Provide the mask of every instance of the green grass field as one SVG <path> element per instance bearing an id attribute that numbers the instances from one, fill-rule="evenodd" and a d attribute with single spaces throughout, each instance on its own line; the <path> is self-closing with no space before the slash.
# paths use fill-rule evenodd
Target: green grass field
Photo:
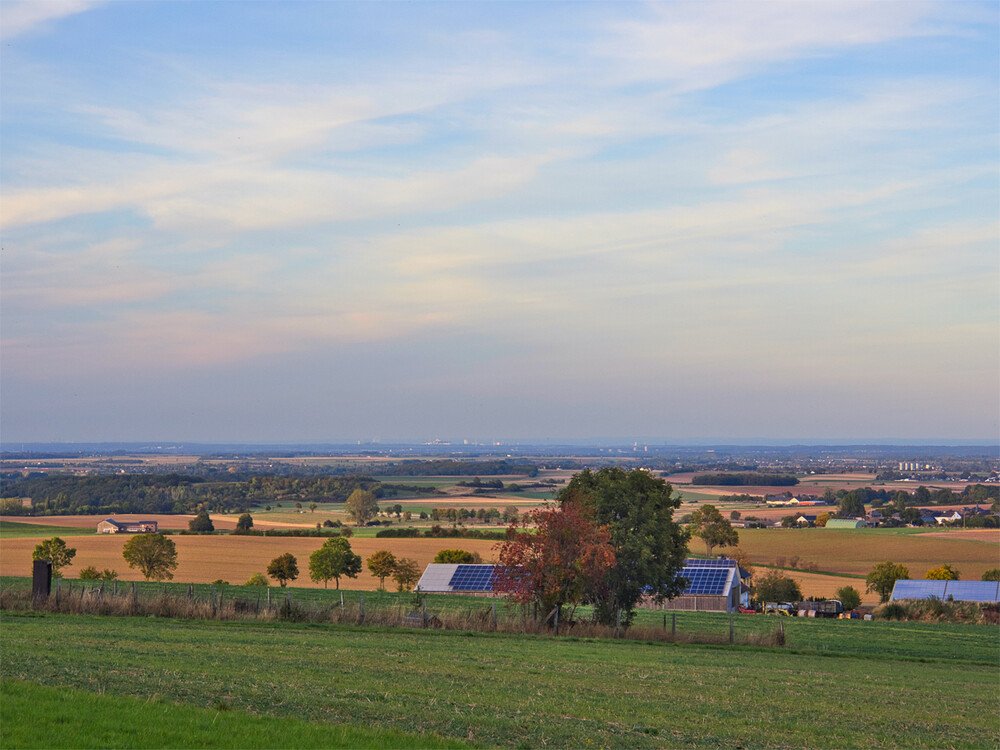
<path id="1" fill-rule="evenodd" d="M 0 526 L 0 539 L 11 538 L 37 537 L 46 538 L 55 536 L 64 537 L 87 535 L 95 535 L 94 528 L 78 528 L 63 526 L 54 526 L 8 521 L 4 521 Z"/>
<path id="2" fill-rule="evenodd" d="M 5 679 L 87 691 L 87 698 L 71 708 L 81 723 L 94 714 L 113 715 L 124 695 L 162 707 L 192 707 L 224 718 L 253 716 L 295 720 L 322 727 L 360 727 L 446 737 L 483 746 L 542 747 L 992 747 L 1000 743 L 1000 720 L 994 706 L 998 688 L 997 629 L 974 628 L 946 655 L 937 651 L 935 635 L 957 636 L 963 628 L 860 622 L 801 622 L 818 633 L 835 633 L 838 626 L 852 627 L 852 641 L 870 640 L 869 651 L 861 658 L 832 645 L 828 651 L 645 643 L 467 633 L 459 631 L 407 631 L 282 624 L 248 624 L 3 612 L 0 674 Z M 43 701 L 8 701 L 9 683 L 5 683 L 0 724 L 37 725 L 45 716 Z M 83 726 L 70 744 L 81 747 L 114 745 Z M 899 639 L 913 644 L 915 658 L 892 652 Z M 200 744 L 180 726 L 183 747 Z M 22 746 L 5 738 L 4 747 Z"/>
<path id="3" fill-rule="evenodd" d="M 283 747 L 306 748 L 455 748 L 468 747 L 467 743 L 430 736 L 387 730 L 319 724 L 300 719 L 256 716 L 243 711 L 233 711 L 223 700 L 208 708 L 173 703 L 156 696 L 141 697 L 110 695 L 63 687 L 47 687 L 23 680 L 6 680 L 0 683 L 3 711 L 7 717 L 31 717 L 32 721 L 6 720 L 0 725 L 0 747 L 25 749 L 128 748 L 268 748 Z"/>

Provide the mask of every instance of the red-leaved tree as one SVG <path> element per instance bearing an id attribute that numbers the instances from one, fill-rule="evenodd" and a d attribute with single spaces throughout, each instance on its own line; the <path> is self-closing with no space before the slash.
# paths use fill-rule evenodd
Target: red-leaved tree
<path id="1" fill-rule="evenodd" d="M 595 524 L 585 509 L 575 504 L 565 504 L 560 508 L 532 510 L 508 528 L 507 539 L 498 545 L 499 561 L 494 588 L 518 603 L 538 603 L 545 612 L 570 604 L 580 604 L 588 591 L 593 589 L 615 562 L 614 550 L 609 542 L 608 529 Z"/>

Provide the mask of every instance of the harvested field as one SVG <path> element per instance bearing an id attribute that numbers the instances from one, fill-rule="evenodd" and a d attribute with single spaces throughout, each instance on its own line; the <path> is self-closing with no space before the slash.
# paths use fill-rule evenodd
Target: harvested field
<path id="1" fill-rule="evenodd" d="M 975 541 L 991 543 L 1000 546 L 1000 529 L 956 529 L 958 528 L 945 531 L 923 532 L 918 536 L 923 537 L 954 539 L 964 541 Z M 1000 559 L 997 559 L 998 565 L 1000 565 Z"/>
<path id="2" fill-rule="evenodd" d="M 220 579 L 240 585 L 256 572 L 265 573 L 269 561 L 288 551 L 297 557 L 301 577 L 294 582 L 296 586 L 322 588 L 322 584 L 314 584 L 308 577 L 308 556 L 322 545 L 324 539 L 304 537 L 202 536 L 170 536 L 177 546 L 178 558 L 175 580 L 180 582 L 207 583 Z M 365 560 L 377 550 L 388 549 L 398 557 L 408 557 L 416 560 L 421 569 L 433 560 L 439 550 L 457 548 L 479 553 L 485 561 L 492 558 L 495 541 L 466 539 L 395 539 L 351 538 L 351 548 Z M 81 569 L 90 565 L 99 569 L 108 568 L 118 571 L 121 580 L 143 580 L 139 571 L 128 568 L 121 555 L 121 548 L 132 535 L 96 535 L 92 537 L 76 537 L 67 543 L 78 550 L 72 565 L 63 570 L 66 578 L 75 578 Z M 0 545 L 0 576 L 31 576 L 31 553 L 38 540 L 31 538 L 1 540 Z M 371 576 L 365 567 L 357 579 L 345 579 L 343 583 L 353 589 L 374 590 L 378 588 L 378 579 Z"/>
<path id="3" fill-rule="evenodd" d="M 978 580 L 985 570 L 995 567 L 1000 556 L 1000 545 L 984 544 L 981 540 L 966 538 L 953 532 L 933 533 L 900 533 L 893 530 L 858 530 L 813 528 L 809 529 L 744 529 L 739 531 L 740 548 L 748 554 L 752 563 L 770 565 L 783 558 L 787 562 L 797 555 L 800 568 L 807 563 L 814 563 L 819 571 L 864 575 L 877 563 L 887 560 L 907 565 L 912 578 L 923 578 L 927 570 L 947 563 L 959 570 L 963 580 Z M 696 538 L 692 548 L 698 550 Z"/>

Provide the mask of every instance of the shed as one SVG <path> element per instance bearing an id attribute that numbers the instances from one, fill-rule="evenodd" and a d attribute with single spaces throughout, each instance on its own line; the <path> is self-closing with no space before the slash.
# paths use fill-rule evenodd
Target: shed
<path id="1" fill-rule="evenodd" d="M 862 520 L 854 519 L 829 519 L 826 524 L 827 529 L 835 528 L 846 529 L 851 529 L 864 528 L 866 523 Z"/>
<path id="2" fill-rule="evenodd" d="M 739 566 L 737 562 L 726 558 L 710 559 L 688 558 L 679 576 L 687 580 L 687 586 L 681 595 L 664 603 L 662 608 L 674 610 L 734 612 L 748 598 L 750 573 Z"/>
<path id="3" fill-rule="evenodd" d="M 427 565 L 417 585 L 422 593 L 447 593 L 481 595 L 495 595 L 493 586 L 496 576 L 496 566 L 492 564 L 454 564 L 432 563 Z"/>

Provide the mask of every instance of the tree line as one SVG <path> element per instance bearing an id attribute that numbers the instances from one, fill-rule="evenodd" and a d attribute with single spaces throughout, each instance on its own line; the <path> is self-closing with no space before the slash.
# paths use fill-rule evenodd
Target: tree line
<path id="1" fill-rule="evenodd" d="M 4 498 L 30 497 L 32 502 L 30 514 L 38 515 L 137 513 L 162 514 L 197 512 L 202 509 L 219 512 L 245 510 L 254 504 L 287 501 L 307 502 L 345 502 L 356 489 L 367 490 L 377 497 L 381 488 L 377 481 L 362 475 L 295 477 L 266 474 L 228 481 L 209 481 L 200 477 L 177 474 L 152 475 L 80 476 L 52 475 L 16 479 L 4 483 L 1 493 Z M 4 510 L 19 513 L 15 503 L 4 503 Z"/>
<path id="2" fill-rule="evenodd" d="M 691 484 L 696 485 L 725 486 L 796 486 L 799 482 L 795 475 L 751 472 L 740 472 L 736 473 L 722 472 L 701 473 L 692 477 Z"/>

